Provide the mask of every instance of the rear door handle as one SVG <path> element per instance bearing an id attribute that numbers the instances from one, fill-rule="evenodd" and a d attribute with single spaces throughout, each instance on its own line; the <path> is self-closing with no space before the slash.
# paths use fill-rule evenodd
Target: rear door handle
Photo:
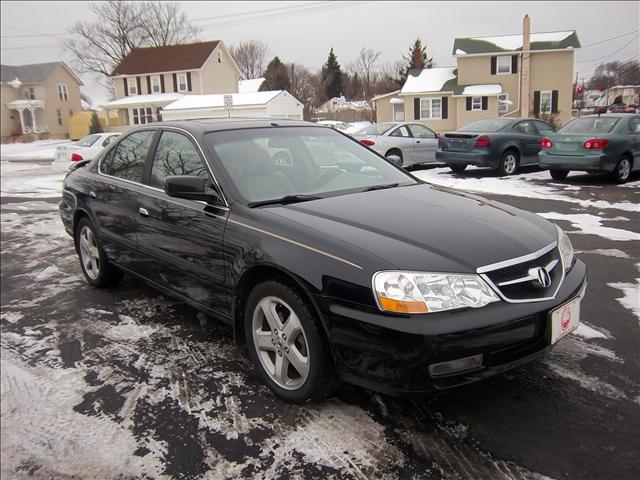
<path id="1" fill-rule="evenodd" d="M 138 213 L 143 217 L 148 217 L 149 215 L 148 211 L 144 208 L 140 207 L 138 210 Z"/>

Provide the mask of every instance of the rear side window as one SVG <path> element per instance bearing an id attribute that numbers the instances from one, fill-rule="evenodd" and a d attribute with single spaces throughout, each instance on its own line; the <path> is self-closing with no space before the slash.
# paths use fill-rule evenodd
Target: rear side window
<path id="1" fill-rule="evenodd" d="M 513 127 L 513 131 L 521 134 L 528 135 L 535 135 L 538 133 L 532 123 L 532 122 L 528 121 L 524 121 L 517 124 Z"/>
<path id="2" fill-rule="evenodd" d="M 205 178 L 209 178 L 206 167 L 202 159 L 192 141 L 184 135 L 173 132 L 165 131 L 162 134 L 158 143 L 154 157 L 151 174 L 150 185 L 157 188 L 163 189 L 166 177 L 170 176 L 181 175 L 197 176 Z"/>
<path id="3" fill-rule="evenodd" d="M 110 153 L 105 159 L 103 163 L 103 172 L 109 175 L 131 181 L 140 183 L 142 179 L 146 157 L 154 135 L 155 131 L 147 130 L 133 133 L 124 138 Z"/>
<path id="4" fill-rule="evenodd" d="M 617 117 L 605 117 L 596 116 L 592 117 L 584 117 L 575 119 L 560 129 L 557 133 L 570 134 L 584 134 L 607 133 L 611 132 L 620 119 Z"/>
<path id="5" fill-rule="evenodd" d="M 436 136 L 435 132 L 425 126 L 418 124 L 411 124 L 409 127 L 414 137 L 419 138 L 435 138 Z"/>
<path id="6" fill-rule="evenodd" d="M 409 137 L 411 136 L 407 127 L 406 126 L 402 126 L 390 133 L 390 136 L 397 137 Z"/>

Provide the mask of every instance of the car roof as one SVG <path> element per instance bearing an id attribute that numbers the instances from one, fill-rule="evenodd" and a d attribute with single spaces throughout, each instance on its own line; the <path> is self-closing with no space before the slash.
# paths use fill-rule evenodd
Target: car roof
<path id="1" fill-rule="evenodd" d="M 610 113 L 594 114 L 584 115 L 577 118 L 592 117 L 603 117 L 622 118 L 626 118 L 632 116 L 633 116 L 633 114 L 620 112 L 621 113 Z"/>
<path id="2" fill-rule="evenodd" d="M 300 120 L 265 118 L 236 118 L 208 118 L 172 121 L 153 122 L 139 127 L 170 127 L 179 128 L 194 133 L 201 134 L 218 131 L 239 129 L 258 128 L 285 126 L 307 126 L 321 128 L 314 123 Z"/>

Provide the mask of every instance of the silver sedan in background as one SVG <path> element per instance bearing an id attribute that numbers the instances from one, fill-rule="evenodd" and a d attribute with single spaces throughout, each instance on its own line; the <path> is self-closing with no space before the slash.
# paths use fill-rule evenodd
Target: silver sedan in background
<path id="1" fill-rule="evenodd" d="M 386 157 L 399 157 L 399 163 L 402 167 L 406 167 L 418 164 L 439 163 L 434 156 L 438 145 L 438 134 L 429 128 L 419 123 L 408 123 L 386 122 L 371 125 L 355 133 L 353 137 L 365 145 Z"/>

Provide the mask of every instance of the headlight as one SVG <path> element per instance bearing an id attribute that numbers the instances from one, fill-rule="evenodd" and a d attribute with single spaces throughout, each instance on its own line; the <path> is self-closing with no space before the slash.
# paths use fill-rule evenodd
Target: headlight
<path id="1" fill-rule="evenodd" d="M 564 266 L 566 272 L 570 269 L 573 263 L 574 257 L 574 253 L 572 245 L 570 240 L 568 236 L 561 228 L 556 225 L 556 228 L 558 232 L 558 246 L 559 250 Z"/>
<path id="2" fill-rule="evenodd" d="M 379 306 L 382 310 L 401 313 L 429 313 L 467 307 L 478 308 L 500 299 L 482 278 L 474 274 L 458 274 L 388 271 L 377 272 L 373 277 L 373 288 Z"/>

